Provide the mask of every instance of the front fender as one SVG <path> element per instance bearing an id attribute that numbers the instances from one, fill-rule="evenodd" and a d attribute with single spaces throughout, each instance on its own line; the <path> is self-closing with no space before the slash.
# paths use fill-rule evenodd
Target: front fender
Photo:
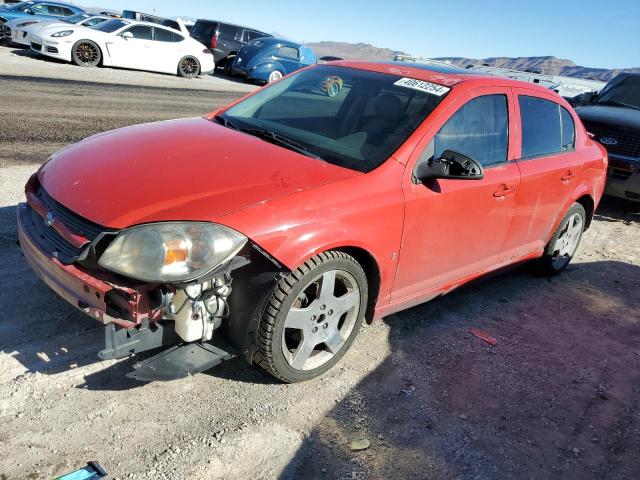
<path id="1" fill-rule="evenodd" d="M 222 217 L 216 221 L 242 232 L 263 249 L 289 269 L 294 269 L 312 256 L 326 250 L 354 247 L 366 251 L 376 262 L 380 275 L 378 306 L 388 302 L 399 254 L 404 216 L 404 198 L 400 184 L 404 166 L 392 159 L 372 172 L 277 198 Z"/>

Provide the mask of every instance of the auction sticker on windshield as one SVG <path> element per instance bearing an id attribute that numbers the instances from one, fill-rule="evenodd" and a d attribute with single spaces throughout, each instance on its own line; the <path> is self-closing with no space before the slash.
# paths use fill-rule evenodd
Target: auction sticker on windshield
<path id="1" fill-rule="evenodd" d="M 428 93 L 438 96 L 442 96 L 450 91 L 450 88 L 429 82 L 411 78 L 404 77 L 394 83 L 394 85 L 401 86 L 414 89 Z"/>

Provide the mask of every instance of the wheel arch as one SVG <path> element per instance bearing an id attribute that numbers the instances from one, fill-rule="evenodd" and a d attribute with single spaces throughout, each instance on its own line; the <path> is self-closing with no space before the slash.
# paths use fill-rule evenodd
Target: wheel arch
<path id="1" fill-rule="evenodd" d="M 592 196 L 588 194 L 584 194 L 576 199 L 575 202 L 581 204 L 585 210 L 586 215 L 585 224 L 585 230 L 589 228 L 594 214 L 595 208 L 595 202 Z"/>

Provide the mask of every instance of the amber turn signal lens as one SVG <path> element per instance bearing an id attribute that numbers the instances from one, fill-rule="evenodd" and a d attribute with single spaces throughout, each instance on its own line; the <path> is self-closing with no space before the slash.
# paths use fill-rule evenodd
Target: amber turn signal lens
<path id="1" fill-rule="evenodd" d="M 166 247 L 164 264 L 167 265 L 174 264 L 172 263 L 186 262 L 188 257 L 188 245 L 184 239 L 176 239 L 165 242 L 165 246 Z"/>

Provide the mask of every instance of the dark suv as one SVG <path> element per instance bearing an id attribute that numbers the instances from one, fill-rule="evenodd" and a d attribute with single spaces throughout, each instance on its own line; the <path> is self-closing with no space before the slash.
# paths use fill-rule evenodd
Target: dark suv
<path id="1" fill-rule="evenodd" d="M 214 56 L 216 67 L 223 68 L 226 74 L 231 74 L 230 68 L 233 60 L 242 46 L 251 41 L 263 37 L 272 37 L 272 35 L 250 28 L 218 21 L 199 19 L 196 23 L 191 32 L 191 36 L 209 48 Z"/>
<path id="2" fill-rule="evenodd" d="M 613 79 L 598 93 L 582 94 L 575 103 L 582 107 L 575 109 L 588 131 L 607 149 L 609 156 L 608 180 L 605 194 L 640 202 L 640 74 L 620 74 Z"/>

